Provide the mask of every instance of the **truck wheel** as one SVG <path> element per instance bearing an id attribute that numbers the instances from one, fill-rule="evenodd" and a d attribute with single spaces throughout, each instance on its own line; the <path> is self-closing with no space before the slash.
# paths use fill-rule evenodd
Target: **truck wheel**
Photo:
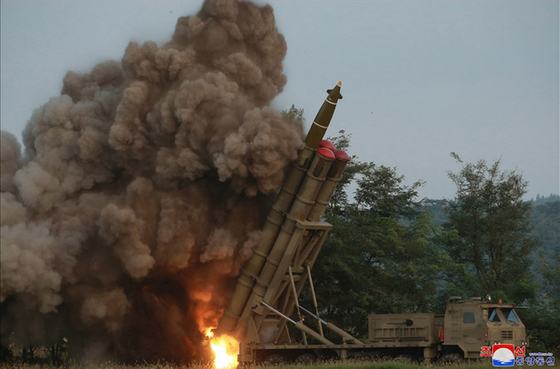
<path id="1" fill-rule="evenodd" d="M 317 357 L 313 354 L 311 353 L 308 353 L 300 355 L 295 359 L 296 364 L 308 365 L 312 364 L 316 361 Z"/>
<path id="2" fill-rule="evenodd" d="M 352 351 L 348 353 L 348 358 L 352 360 L 361 361 L 369 361 L 378 359 L 380 357 L 380 353 L 376 351 Z"/>
<path id="3" fill-rule="evenodd" d="M 279 365 L 285 364 L 287 361 L 286 357 L 284 355 L 277 353 L 268 356 L 263 362 L 264 365 L 274 366 Z"/>
<path id="4" fill-rule="evenodd" d="M 392 361 L 396 362 L 401 363 L 411 364 L 418 363 L 418 359 L 410 355 L 406 354 L 399 354 L 401 355 L 397 355 Z"/>
<path id="5" fill-rule="evenodd" d="M 446 364 L 453 363 L 459 363 L 464 360 L 463 359 L 462 355 L 458 353 L 454 352 L 449 352 L 451 353 L 447 353 L 442 357 L 438 360 L 438 363 Z"/>

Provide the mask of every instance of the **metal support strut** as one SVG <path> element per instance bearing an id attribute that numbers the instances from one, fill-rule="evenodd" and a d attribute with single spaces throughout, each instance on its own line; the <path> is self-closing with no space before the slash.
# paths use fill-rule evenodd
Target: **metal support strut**
<path id="1" fill-rule="evenodd" d="M 308 334 L 320 342 L 327 345 L 334 345 L 334 343 L 322 336 L 318 333 L 312 329 L 300 322 L 296 322 L 271 306 L 262 301 L 260 303 L 268 309 L 279 316 L 293 324 L 295 327 L 303 332 Z"/>

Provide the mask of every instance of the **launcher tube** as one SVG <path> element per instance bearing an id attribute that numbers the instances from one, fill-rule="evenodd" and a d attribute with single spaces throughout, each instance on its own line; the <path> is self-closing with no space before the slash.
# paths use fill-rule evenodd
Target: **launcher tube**
<path id="1" fill-rule="evenodd" d="M 261 233 L 261 239 L 252 256 L 243 267 L 230 302 L 218 324 L 218 332 L 227 332 L 232 334 L 239 321 L 241 315 L 247 308 L 250 303 L 249 299 L 257 278 L 261 273 L 282 226 L 298 192 L 314 156 L 314 152 L 318 147 L 332 118 L 338 99 L 343 99 L 340 93 L 341 81 L 331 90 L 327 90 L 328 96 L 319 111 L 305 139 L 306 146 L 299 152 L 298 159 L 292 166 L 287 176 L 263 227 Z"/>

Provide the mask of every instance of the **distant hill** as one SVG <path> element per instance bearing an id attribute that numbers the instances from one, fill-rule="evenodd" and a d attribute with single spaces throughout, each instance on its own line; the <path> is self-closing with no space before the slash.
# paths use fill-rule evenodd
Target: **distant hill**
<path id="1" fill-rule="evenodd" d="M 533 233 L 541 239 L 542 245 L 537 251 L 537 263 L 540 259 L 547 260 L 554 260 L 553 255 L 560 253 L 560 200 L 550 202 L 544 202 L 539 205 L 533 205 L 531 217 L 531 222 L 534 229 Z"/>
<path id="2" fill-rule="evenodd" d="M 441 199 L 442 200 L 434 199 L 425 199 L 422 203 L 424 207 L 429 208 L 433 219 L 432 220 L 433 224 L 439 227 L 440 226 L 447 221 L 447 215 L 444 208 L 448 205 L 449 201 Z"/>
<path id="3" fill-rule="evenodd" d="M 558 195 L 552 194 L 547 197 L 537 194 L 536 198 L 537 199 L 531 200 L 533 206 L 536 207 L 536 206 L 548 203 L 560 201 L 560 196 Z"/>
<path id="4" fill-rule="evenodd" d="M 560 195 L 553 195 L 546 196 L 537 195 L 536 199 L 531 200 L 532 207 L 531 218 L 531 224 L 533 227 L 533 234 L 537 236 L 541 241 L 541 245 L 534 250 L 531 256 L 535 264 L 534 270 L 538 272 L 540 263 L 544 261 L 553 262 L 556 260 L 553 256 L 560 253 Z M 449 203 L 449 200 L 428 199 L 423 201 L 423 206 L 429 208 L 433 218 L 433 224 L 439 227 L 448 220 L 445 210 Z"/>

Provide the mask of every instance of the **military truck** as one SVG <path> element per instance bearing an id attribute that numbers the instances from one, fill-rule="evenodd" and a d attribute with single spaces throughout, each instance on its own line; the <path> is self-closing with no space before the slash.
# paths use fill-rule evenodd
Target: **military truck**
<path id="1" fill-rule="evenodd" d="M 325 342 L 313 343 L 292 341 L 288 335 L 275 342 L 262 343 L 252 342 L 240 342 L 239 364 L 262 362 L 269 364 L 277 364 L 291 361 L 309 363 L 318 359 L 379 358 L 398 361 L 432 363 L 481 358 L 481 348 L 496 344 L 511 344 L 524 350 L 529 345 L 525 331 L 525 327 L 511 304 L 495 303 L 476 297 L 464 301 L 459 297 L 451 297 L 448 301 L 445 314 L 423 313 L 397 314 L 370 314 L 368 318 L 368 339 L 361 341 L 328 322 L 301 306 L 299 310 L 315 320 L 323 337 L 323 328 L 331 330 L 342 338 L 342 343 Z M 267 306 L 272 313 L 295 325 L 300 323 Z"/>
<path id="2" fill-rule="evenodd" d="M 288 361 L 310 362 L 317 359 L 384 356 L 406 360 L 422 359 L 426 362 L 443 359 L 480 357 L 481 347 L 498 342 L 522 346 L 527 344 L 524 327 L 511 305 L 492 304 L 479 298 L 463 301 L 455 297 L 449 300 L 445 314 L 413 314 L 369 315 L 369 338 L 362 341 L 321 318 L 319 305 L 314 292 L 311 270 L 332 225 L 323 221 L 323 214 L 350 158 L 345 152 L 336 150 L 332 144 L 322 139 L 334 112 L 338 100 L 342 99 L 340 81 L 328 94 L 307 135 L 304 146 L 287 175 L 261 231 L 261 239 L 252 256 L 243 267 L 229 303 L 213 334 L 234 337 L 239 343 L 238 362 L 243 365 L 258 362 L 278 363 Z M 300 305 L 298 298 L 305 286 L 309 286 L 313 303 L 313 312 Z M 324 332 L 328 328 L 339 343 L 331 341 Z M 305 321 L 305 317 L 311 317 L 313 328 Z"/>
<path id="3" fill-rule="evenodd" d="M 371 314 L 368 318 L 369 330 L 368 342 L 390 357 L 401 357 L 413 359 L 422 359 L 427 363 L 438 360 L 450 361 L 462 358 L 472 359 L 481 357 L 481 348 L 495 344 L 512 344 L 516 347 L 527 347 L 528 343 L 524 326 L 516 312 L 512 304 L 494 303 L 488 298 L 483 301 L 480 297 L 471 298 L 463 302 L 460 297 L 451 297 L 448 301 L 445 314 L 422 313 L 410 314 Z"/>

